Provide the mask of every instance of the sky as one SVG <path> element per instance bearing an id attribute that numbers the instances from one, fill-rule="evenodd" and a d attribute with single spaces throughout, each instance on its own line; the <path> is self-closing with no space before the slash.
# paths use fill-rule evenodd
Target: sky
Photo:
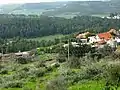
<path id="1" fill-rule="evenodd" d="M 0 4 L 39 3 L 39 2 L 56 2 L 56 1 L 86 1 L 86 0 L 0 0 Z M 87 0 L 88 2 L 89 0 Z M 91 2 L 92 0 L 90 0 Z M 94 1 L 94 0 L 93 1 Z"/>

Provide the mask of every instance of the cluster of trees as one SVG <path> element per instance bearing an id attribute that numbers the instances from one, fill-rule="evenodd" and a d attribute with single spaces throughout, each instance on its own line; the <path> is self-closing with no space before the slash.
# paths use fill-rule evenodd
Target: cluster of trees
<path id="1" fill-rule="evenodd" d="M 32 17 L 25 18 L 23 17 L 19 17 L 13 16 L 9 18 L 10 17 L 4 18 L 6 17 L 2 16 L 0 18 L 0 37 L 3 38 L 10 38 L 15 37 L 17 36 L 30 38 L 31 37 L 38 37 L 57 34 L 69 34 L 75 32 L 89 31 L 97 33 L 106 31 L 111 28 L 119 29 L 120 27 L 120 20 L 116 20 L 108 19 L 104 18 L 104 19 L 98 17 L 82 16 L 78 16 L 71 19 L 60 18 L 56 17 L 52 17 L 42 16 L 34 18 Z"/>
<path id="2" fill-rule="evenodd" d="M 39 42 L 40 41 L 31 40 L 27 40 L 23 38 L 15 38 L 11 39 L 0 39 L 0 53 L 8 53 L 22 51 L 28 51 L 34 49 L 36 49 L 38 47 L 48 47 L 49 46 L 58 44 L 60 40 L 58 39 L 52 40 L 54 41 L 48 40 L 50 41 L 43 40 Z"/>

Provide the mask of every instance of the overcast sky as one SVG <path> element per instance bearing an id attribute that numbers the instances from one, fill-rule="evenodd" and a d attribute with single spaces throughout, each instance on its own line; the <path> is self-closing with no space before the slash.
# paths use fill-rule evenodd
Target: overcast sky
<path id="1" fill-rule="evenodd" d="M 90 1 L 88 0 L 0 0 L 0 4 L 13 4 L 18 3 L 16 4 L 21 3 L 31 3 L 44 2 L 49 2 L 62 1 Z M 94 0 L 89 0 L 92 1 L 96 1 Z"/>

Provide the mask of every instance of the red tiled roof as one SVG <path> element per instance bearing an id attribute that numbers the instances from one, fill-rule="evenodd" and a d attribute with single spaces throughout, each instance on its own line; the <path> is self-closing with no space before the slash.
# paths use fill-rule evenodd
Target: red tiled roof
<path id="1" fill-rule="evenodd" d="M 108 39 L 112 38 L 112 35 L 108 32 L 104 32 L 106 33 L 102 33 L 98 34 L 98 37 L 101 39 L 110 40 Z"/>

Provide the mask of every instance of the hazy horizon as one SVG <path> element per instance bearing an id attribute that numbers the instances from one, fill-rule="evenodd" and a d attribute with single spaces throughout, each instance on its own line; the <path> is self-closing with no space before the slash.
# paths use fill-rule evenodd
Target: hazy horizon
<path id="1" fill-rule="evenodd" d="M 51 2 L 64 1 L 106 1 L 104 0 L 43 0 L 45 1 L 41 0 L 0 0 L 0 4 L 16 4 L 29 3 L 34 3 L 47 2 Z"/>

